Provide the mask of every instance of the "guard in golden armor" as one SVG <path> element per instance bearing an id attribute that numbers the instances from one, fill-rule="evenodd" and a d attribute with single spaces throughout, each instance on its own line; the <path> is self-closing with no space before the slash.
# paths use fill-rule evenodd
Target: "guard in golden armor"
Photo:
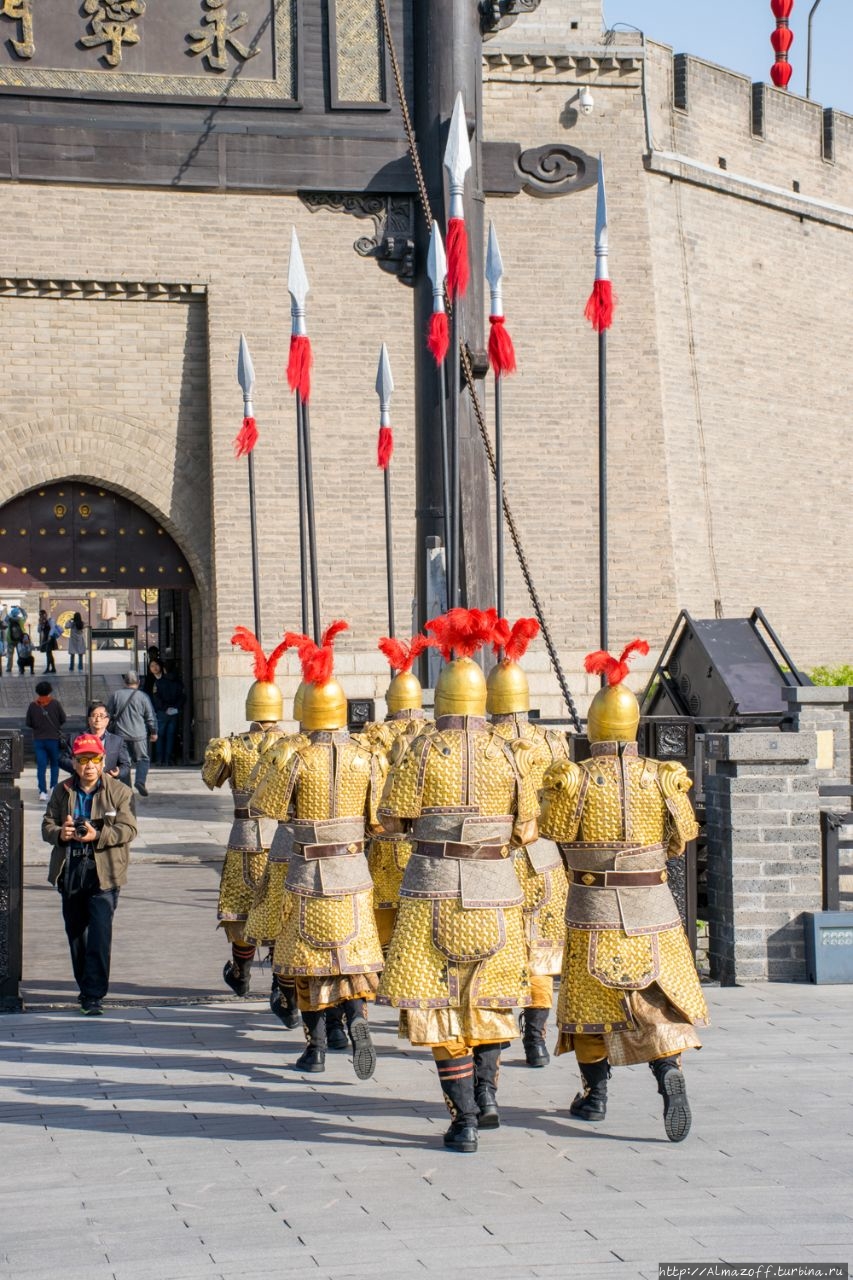
<path id="1" fill-rule="evenodd" d="M 435 688 L 435 726 L 421 734 L 391 771 L 379 814 L 386 832 L 410 832 L 415 846 L 402 880 L 399 912 L 378 999 L 400 1010 L 400 1036 L 432 1050 L 452 1122 L 443 1139 L 450 1151 L 475 1152 L 479 1130 L 500 1125 L 496 1097 L 501 1045 L 519 1035 L 514 1011 L 531 1003 L 522 907 L 522 896 L 509 848 L 535 841 L 537 803 L 528 760 L 535 748 L 521 741 L 509 742 L 485 720 L 486 680 L 471 656 L 493 636 L 496 612 L 456 609 L 428 624 L 446 661 Z"/>
<path id="2" fill-rule="evenodd" d="M 300 725 L 300 732 L 282 738 L 260 757 L 249 778 L 251 811 L 277 820 L 276 830 L 270 845 L 266 870 L 256 889 L 246 925 L 246 939 L 252 945 L 269 947 L 274 961 L 274 944 L 293 901 L 284 889 L 293 843 L 293 829 L 291 824 L 281 816 L 280 801 L 282 790 L 295 752 L 309 741 L 301 727 L 303 684 L 299 685 L 294 699 L 293 716 Z M 273 972 L 270 1000 L 270 1009 L 289 1030 L 301 1024 L 294 982 L 280 978 Z M 290 642 L 295 638 L 288 634 L 285 639 Z M 343 1047 L 349 1046 L 345 1034 Z"/>
<path id="3" fill-rule="evenodd" d="M 244 627 L 236 627 L 231 643 L 253 654 L 255 680 L 248 693 L 245 709 L 250 728 L 244 733 L 213 739 L 207 745 L 201 778 L 210 789 L 219 788 L 228 780 L 233 793 L 234 817 L 221 876 L 217 917 L 231 944 L 232 958 L 224 967 L 223 978 L 236 994 L 243 996 L 249 993 L 251 965 L 257 948 L 246 938 L 246 924 L 256 888 L 264 874 L 267 858 L 258 818 L 249 809 L 249 777 L 260 756 L 284 735 L 278 724 L 282 714 L 283 696 L 274 681 L 276 667 L 288 644 L 283 641 L 267 659 L 255 636 Z"/>
<path id="4" fill-rule="evenodd" d="M 303 1071 L 318 1072 L 325 1070 L 326 1036 L 325 1010 L 341 1007 L 348 1026 L 356 1075 L 365 1080 L 374 1073 L 376 1056 L 365 1014 L 365 1001 L 374 999 L 383 962 L 373 911 L 372 884 L 364 850 L 366 827 L 376 830 L 376 810 L 388 764 L 364 735 L 351 736 L 346 729 L 347 705 L 343 690 L 332 677 L 334 636 L 348 625 L 339 621 L 326 629 L 321 646 L 302 644 L 299 650 L 305 682 L 301 721 L 308 740 L 294 753 L 275 804 L 279 815 L 292 815 L 293 843 L 285 885 L 291 902 L 274 945 L 274 973 L 294 982 L 309 1044 L 295 1065 Z"/>
<path id="5" fill-rule="evenodd" d="M 524 918 L 532 1003 L 522 1014 L 523 1046 L 528 1067 L 545 1067 L 550 1060 L 546 1042 L 546 1023 L 553 1004 L 553 978 L 561 972 L 565 938 L 565 907 L 569 884 L 557 844 L 540 836 L 534 843 L 514 849 L 514 864 L 524 895 Z M 539 623 L 533 618 L 521 618 L 511 627 L 505 619 L 498 619 L 493 647 L 499 660 L 488 676 L 486 709 L 496 730 L 509 741 L 521 740 L 540 748 L 530 756 L 533 784 L 538 794 L 547 767 L 556 761 L 569 759 L 565 735 L 541 727 L 529 721 L 530 698 L 527 677 L 518 663 L 539 631 Z"/>
<path id="6" fill-rule="evenodd" d="M 649 1062 L 663 1099 L 665 1134 L 674 1143 L 686 1138 L 691 1120 L 680 1056 L 684 1049 L 701 1047 L 694 1025 L 707 1023 L 707 1009 L 684 930 L 667 881 L 666 859 L 680 855 L 699 831 L 687 793 L 691 782 L 682 764 L 639 757 L 636 740 L 639 717 L 638 701 L 622 682 L 628 672 L 627 659 L 632 652 L 649 652 L 645 641 L 633 641 L 618 660 L 602 651 L 587 656 L 586 670 L 606 675 L 608 683 L 594 697 L 587 722 L 592 757 L 578 764 L 567 761 L 553 764 L 545 775 L 540 830 L 559 843 L 571 877 L 566 913 L 567 939 L 557 1017 L 560 1034 L 558 1053 L 574 1048 L 584 1087 L 569 1107 L 571 1116 L 588 1121 L 604 1120 L 610 1066 Z"/>
<path id="7" fill-rule="evenodd" d="M 418 657 L 432 642 L 427 636 L 417 635 L 408 644 L 392 638 L 379 639 L 378 646 L 396 672 L 386 692 L 387 714 L 385 721 L 366 726 L 365 732 L 385 754 L 392 766 L 397 763 L 417 736 L 431 725 L 422 708 L 422 688 L 411 668 Z M 374 890 L 374 906 L 379 937 L 384 950 L 389 945 L 397 915 L 400 887 L 404 871 L 413 850 L 413 843 L 403 835 L 383 833 L 372 837 L 368 859 Z"/>

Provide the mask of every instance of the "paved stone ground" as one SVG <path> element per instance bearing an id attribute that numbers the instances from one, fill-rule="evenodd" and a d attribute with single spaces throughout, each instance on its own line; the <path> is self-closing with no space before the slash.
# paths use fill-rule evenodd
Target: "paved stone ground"
<path id="1" fill-rule="evenodd" d="M 271 1017 L 263 1000 L 222 998 L 218 978 L 226 947 L 209 926 L 217 875 L 209 859 L 224 825 L 189 774 L 152 776 L 152 798 L 142 802 L 139 853 L 117 917 L 114 1006 L 100 1021 L 83 1019 L 66 1004 L 71 990 L 58 906 L 51 891 L 27 891 L 27 1012 L 0 1019 L 0 1151 L 10 1172 L 0 1191 L 0 1276 L 5 1280 L 362 1280 L 373 1277 L 505 1280 L 656 1277 L 658 1261 L 849 1262 L 853 1257 L 853 1002 L 849 989 L 776 984 L 707 991 L 714 1021 L 703 1051 L 687 1061 L 695 1128 L 684 1144 L 665 1141 L 653 1082 L 645 1066 L 615 1072 L 606 1124 L 586 1127 L 569 1121 L 565 1108 L 577 1085 L 573 1059 L 564 1058 L 537 1072 L 523 1067 L 517 1047 L 507 1052 L 501 1082 L 503 1128 L 483 1136 L 477 1156 L 450 1156 L 440 1148 L 446 1120 L 430 1059 L 397 1041 L 392 1016 L 379 1010 L 373 1020 L 380 1057 L 374 1080 L 359 1085 L 346 1055 L 332 1055 L 324 1076 L 302 1076 L 288 1068 L 301 1043 Z M 34 886 L 45 873 L 32 842 L 28 856 Z M 180 863 L 172 836 L 193 832 Z M 256 969 L 256 988 L 264 995 L 269 973 Z M 154 862 L 159 838 L 172 861 Z"/>

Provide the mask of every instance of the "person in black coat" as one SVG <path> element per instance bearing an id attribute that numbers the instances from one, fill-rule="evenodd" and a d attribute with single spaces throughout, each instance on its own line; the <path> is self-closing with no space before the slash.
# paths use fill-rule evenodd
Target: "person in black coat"
<path id="1" fill-rule="evenodd" d="M 125 741 L 120 735 L 109 732 L 108 727 L 110 718 L 104 702 L 94 701 L 87 707 L 87 729 L 83 732 L 88 732 L 98 737 L 104 746 L 104 773 L 113 777 L 117 777 L 126 785 L 131 785 L 131 762 Z M 75 772 L 70 748 L 60 753 L 59 764 L 62 769 L 70 773 Z"/>

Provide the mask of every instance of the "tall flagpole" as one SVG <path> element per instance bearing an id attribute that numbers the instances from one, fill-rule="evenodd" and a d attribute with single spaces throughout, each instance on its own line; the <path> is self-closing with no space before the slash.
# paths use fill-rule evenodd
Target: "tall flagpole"
<path id="1" fill-rule="evenodd" d="M 608 651 L 608 528 L 607 495 L 607 331 L 612 323 L 615 305 L 609 273 L 607 209 L 603 159 L 599 155 L 599 168 L 596 213 L 595 248 L 596 265 L 593 291 L 586 304 L 585 315 L 598 334 L 598 460 L 599 512 L 599 584 L 600 650 Z"/>
<path id="2" fill-rule="evenodd" d="M 296 395 L 298 442 L 301 446 L 300 476 L 304 487 L 304 506 L 310 576 L 312 612 L 312 637 L 319 646 L 321 629 L 312 461 L 308 402 L 310 394 L 310 371 L 313 358 L 305 320 L 305 305 L 309 287 L 298 238 L 294 227 L 292 234 L 291 251 L 288 275 L 288 289 L 291 299 L 291 312 L 292 326 L 287 375 L 289 385 Z"/>
<path id="3" fill-rule="evenodd" d="M 462 525 L 461 516 L 461 451 L 460 447 L 461 389 L 461 364 L 460 341 L 462 330 L 461 306 L 469 281 L 469 266 L 467 232 L 464 219 L 464 198 L 465 175 L 471 167 L 472 161 L 462 94 L 458 93 L 454 105 L 443 163 L 448 176 L 449 196 L 449 210 L 447 232 L 447 287 L 453 306 L 451 329 L 451 437 L 452 567 L 453 597 L 448 601 L 452 607 L 463 603 L 460 574 Z"/>
<path id="4" fill-rule="evenodd" d="M 433 291 L 433 310 L 430 318 L 427 344 L 436 364 L 439 387 L 445 564 L 446 598 L 449 608 L 455 597 L 455 585 L 452 580 L 451 546 L 452 536 L 452 514 L 447 407 L 447 382 L 446 359 L 449 344 L 448 323 L 445 300 L 446 259 L 444 247 L 438 224 L 433 220 L 428 253 L 427 270 Z"/>
<path id="5" fill-rule="evenodd" d="M 504 513 L 502 381 L 503 377 L 516 371 L 516 360 L 512 342 L 505 325 L 502 292 L 503 264 L 494 224 L 490 222 L 485 270 L 485 275 L 490 287 L 490 321 L 489 357 L 495 380 L 495 482 L 496 558 L 496 604 L 499 617 L 503 617 L 505 612 L 504 542 Z"/>
<path id="6" fill-rule="evenodd" d="M 249 499 L 254 618 L 255 635 L 261 640 L 261 622 L 256 504 L 253 452 L 258 436 L 253 407 L 253 394 L 255 374 L 246 338 L 241 333 L 238 357 L 237 378 L 243 394 L 243 421 L 240 432 L 235 441 L 235 456 L 247 456 Z"/>
<path id="7" fill-rule="evenodd" d="M 375 387 L 380 403 L 380 421 L 377 454 L 378 467 L 383 471 L 385 508 L 386 554 L 389 631 L 389 638 L 395 638 L 393 555 L 391 507 L 390 465 L 393 454 L 393 434 L 391 425 L 390 402 L 394 387 L 387 347 L 382 343 Z"/>

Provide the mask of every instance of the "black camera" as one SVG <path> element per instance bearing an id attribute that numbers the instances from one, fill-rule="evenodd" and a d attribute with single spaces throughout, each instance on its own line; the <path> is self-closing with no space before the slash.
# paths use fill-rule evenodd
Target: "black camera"
<path id="1" fill-rule="evenodd" d="M 83 839 L 89 834 L 89 826 L 85 820 L 79 820 L 75 822 L 75 834 L 79 839 Z"/>

